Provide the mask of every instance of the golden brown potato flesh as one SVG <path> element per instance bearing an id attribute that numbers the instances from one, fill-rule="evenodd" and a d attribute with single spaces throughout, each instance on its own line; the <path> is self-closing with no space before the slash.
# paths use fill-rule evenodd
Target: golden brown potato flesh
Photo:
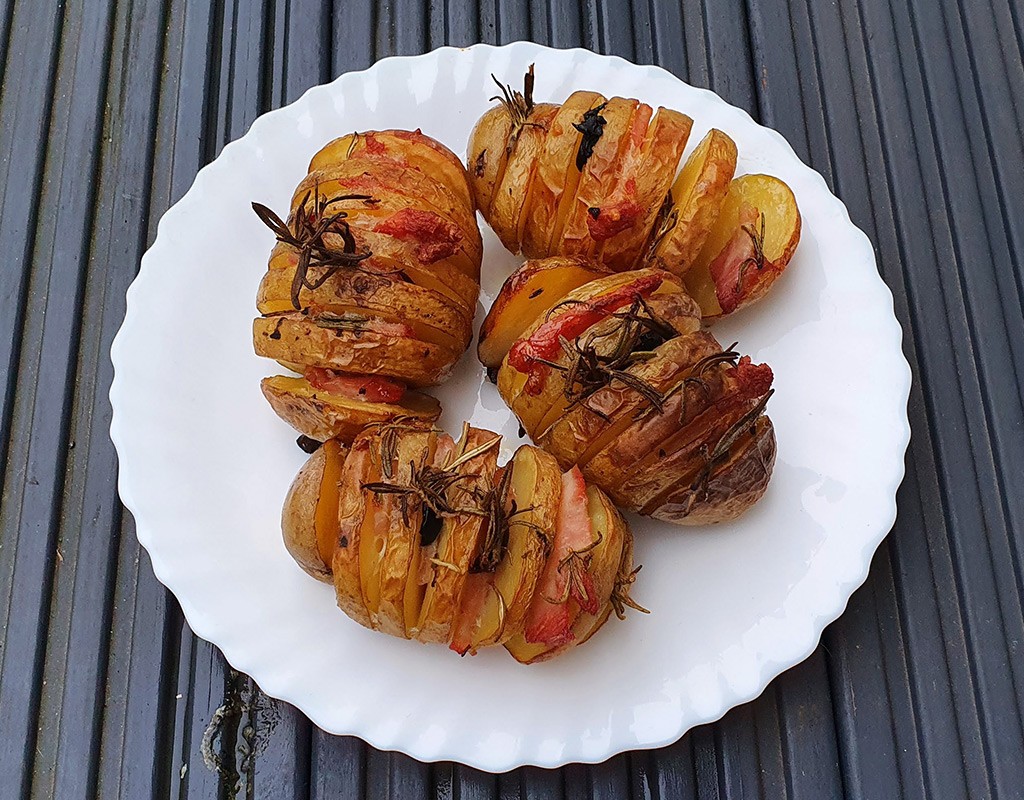
<path id="1" fill-rule="evenodd" d="M 801 227 L 801 217 L 792 190 L 782 181 L 769 175 L 752 174 L 733 179 L 717 219 L 691 269 L 684 277 L 687 290 L 700 304 L 705 317 L 712 318 L 752 304 L 764 296 L 788 264 L 799 242 Z"/>
<path id="2" fill-rule="evenodd" d="M 554 257 L 537 261 L 527 261 L 506 279 L 481 326 L 478 353 L 480 361 L 488 368 L 498 368 L 513 344 L 527 328 L 575 289 L 604 275 L 603 271 L 582 260 L 568 258 Z"/>
<path id="3" fill-rule="evenodd" d="M 415 169 L 444 184 L 458 195 L 467 206 L 472 206 L 465 169 L 455 154 L 441 143 L 419 131 L 385 130 L 348 134 L 331 141 L 313 156 L 307 172 L 314 172 L 342 162 L 349 158 L 378 161 Z"/>
<path id="4" fill-rule="evenodd" d="M 419 387 L 437 384 L 447 378 L 461 353 L 413 338 L 407 325 L 374 319 L 369 313 L 362 313 L 348 318 L 331 315 L 318 319 L 308 318 L 298 312 L 255 319 L 253 325 L 253 341 L 256 354 L 280 361 L 362 375 L 381 375 Z"/>
<path id="5" fill-rule="evenodd" d="M 516 137 L 500 183 L 496 188 L 487 218 L 489 223 L 508 251 L 519 253 L 522 223 L 525 219 L 524 211 L 529 201 L 529 192 L 537 161 L 551 122 L 558 110 L 557 106 L 550 104 L 537 104 L 529 113 L 527 120 Z"/>
<path id="6" fill-rule="evenodd" d="M 611 193 L 598 207 L 597 217 L 593 217 L 592 233 L 601 235 L 600 245 L 595 255 L 597 261 L 612 270 L 621 271 L 634 268 L 664 200 L 672 184 L 692 126 L 692 119 L 684 114 L 660 107 L 647 131 L 635 168 L 622 170 Z"/>
<path id="7" fill-rule="evenodd" d="M 648 241 L 647 265 L 665 269 L 678 275 L 684 275 L 692 266 L 718 216 L 736 167 L 737 150 L 734 141 L 722 131 L 713 128 L 700 143 L 685 163 L 671 190 L 671 205 L 666 204 L 659 220 Z"/>
<path id="8" fill-rule="evenodd" d="M 416 628 L 412 633 L 421 641 L 449 644 L 452 634 L 452 627 L 458 615 L 466 577 L 477 554 L 488 522 L 487 518 L 475 513 L 459 513 L 461 509 L 476 510 L 480 504 L 479 496 L 491 488 L 497 464 L 497 445 L 501 438 L 497 434 L 467 426 L 449 461 L 441 465 L 441 469 L 452 471 L 462 477 L 448 492 L 447 499 L 454 513 L 444 518 L 436 543 L 436 553 L 428 566 L 429 577 Z"/>
<path id="9" fill-rule="evenodd" d="M 375 471 L 370 455 L 370 447 L 374 433 L 372 428 L 363 432 L 355 439 L 344 464 L 339 482 L 338 538 L 331 562 L 338 605 L 348 616 L 365 627 L 372 627 L 369 613 L 364 602 L 360 578 L 360 548 L 370 493 L 362 488 L 364 484 L 379 479 L 379 467 Z"/>
<path id="10" fill-rule="evenodd" d="M 619 171 L 621 155 L 633 143 L 632 126 L 640 105 L 637 100 L 617 97 L 612 97 L 601 110 L 600 117 L 606 121 L 581 172 L 576 194 L 568 210 L 564 227 L 552 243 L 552 252 L 572 256 L 587 256 L 592 252 L 596 244 L 591 236 L 588 220 L 592 219 L 590 209 L 600 205 Z M 651 111 L 650 107 L 645 105 L 647 121 Z M 645 125 L 644 114 L 637 119 Z"/>
<path id="11" fill-rule="evenodd" d="M 569 597 L 566 602 L 571 608 L 572 619 L 568 637 L 562 643 L 530 642 L 521 634 L 506 641 L 503 645 L 516 660 L 526 664 L 549 660 L 587 641 L 607 620 L 612 610 L 611 600 L 623 562 L 626 540 L 632 541 L 632 535 L 623 519 L 605 495 L 593 485 L 587 488 L 587 506 L 591 527 L 596 544 L 591 550 L 583 554 L 588 580 L 594 599 L 592 612 L 581 608 L 574 598 Z M 630 544 L 629 570 L 632 570 L 631 548 Z"/>
<path id="12" fill-rule="evenodd" d="M 277 415 L 300 433 L 318 441 L 333 439 L 350 442 L 367 426 L 405 417 L 417 418 L 429 424 L 440 416 L 441 408 L 436 398 L 408 389 L 398 403 L 373 402 L 317 389 L 304 377 L 274 376 L 261 380 L 262 392 Z"/>
<path id="13" fill-rule="evenodd" d="M 583 134 L 577 126 L 583 126 L 586 115 L 604 102 L 604 98 L 595 92 L 577 91 L 572 93 L 560 107 L 551 122 L 541 150 L 538 155 L 529 202 L 523 213 L 522 251 L 528 258 L 541 258 L 550 254 L 552 238 L 561 233 L 561 226 L 572 200 L 575 196 L 581 173 L 576 166 Z"/>
<path id="14" fill-rule="evenodd" d="M 330 439 L 313 453 L 298 473 L 286 497 L 282 514 L 282 531 L 286 548 L 302 569 L 312 576 L 324 582 L 331 582 L 331 563 L 337 540 L 338 483 L 347 450 L 341 443 Z"/>

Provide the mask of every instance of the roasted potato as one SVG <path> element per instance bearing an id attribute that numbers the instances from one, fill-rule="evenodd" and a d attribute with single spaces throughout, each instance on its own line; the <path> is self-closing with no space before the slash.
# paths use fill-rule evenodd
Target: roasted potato
<path id="1" fill-rule="evenodd" d="M 768 175 L 750 174 L 733 179 L 720 211 L 703 247 L 684 279 L 687 290 L 698 302 L 706 318 L 713 318 L 748 306 L 763 297 L 788 264 L 799 242 L 801 227 L 801 217 L 791 189 L 781 180 Z"/>
<path id="2" fill-rule="evenodd" d="M 315 451 L 294 479 L 285 500 L 282 513 L 282 532 L 286 548 L 298 565 L 310 575 L 324 582 L 330 582 L 332 578 L 331 562 L 338 534 L 338 488 L 343 465 L 347 454 L 347 448 L 336 440 L 329 440 Z"/>
<path id="3" fill-rule="evenodd" d="M 587 480 L 606 491 L 620 507 L 679 523 L 692 511 L 701 522 L 728 519 L 751 505 L 764 492 L 774 461 L 774 436 L 763 410 L 771 391 L 772 371 L 720 346 L 711 334 L 700 330 L 700 310 L 675 279 L 664 271 L 646 270 L 604 276 L 577 287 L 535 318 L 512 344 L 497 375 L 498 390 L 532 438 L 555 456 L 561 469 L 579 468 Z M 511 330 L 518 331 L 531 304 L 520 302 L 516 316 L 499 309 L 492 336 L 504 336 L 500 329 L 505 317 Z M 759 430 L 756 449 L 740 433 L 745 430 Z"/>
<path id="4" fill-rule="evenodd" d="M 532 652 L 541 643 L 544 659 L 584 641 L 607 618 L 607 607 L 617 599 L 617 570 L 632 534 L 599 489 L 587 486 L 578 468 L 562 473 L 553 457 L 534 447 L 522 446 L 505 468 L 497 468 L 498 435 L 466 426 L 457 445 L 448 435 L 415 421 L 402 420 L 368 427 L 355 438 L 346 458 L 344 446 L 332 439 L 312 455 L 293 483 L 282 519 L 287 547 L 302 567 L 320 580 L 333 580 L 340 608 L 360 624 L 392 635 L 445 644 L 463 655 L 526 635 Z"/>
<path id="5" fill-rule="evenodd" d="M 776 178 L 770 186 L 762 178 L 731 188 L 737 162 L 737 146 L 725 132 L 712 128 L 675 175 L 694 122 L 686 115 L 662 107 L 652 119 L 652 108 L 634 99 L 615 97 L 607 99 L 592 91 L 575 91 L 559 106 L 532 104 L 532 69 L 520 94 L 505 86 L 500 105 L 487 111 L 474 129 L 468 147 L 470 174 L 479 210 L 509 250 L 537 259 L 558 255 L 584 257 L 615 272 L 651 266 L 683 277 L 699 261 L 701 268 L 689 287 L 710 319 L 760 298 L 788 260 L 799 236 L 799 214 L 787 186 Z M 763 236 L 758 225 L 740 219 L 738 209 L 765 207 L 769 221 Z M 736 196 L 727 205 L 727 192 Z M 745 269 L 753 260 L 756 270 Z"/>
<path id="6" fill-rule="evenodd" d="M 324 368 L 357 375 L 377 375 L 395 379 L 417 387 L 437 384 L 447 377 L 459 355 L 447 348 L 415 339 L 406 325 L 383 320 L 368 313 L 345 315 L 329 315 L 325 313 L 316 317 L 295 313 L 255 318 L 253 326 L 253 341 L 256 354 L 289 364 Z"/>
<path id="7" fill-rule="evenodd" d="M 330 371 L 331 388 L 282 377 L 263 382 L 264 393 L 273 408 L 290 424 L 312 438 L 352 439 L 361 426 L 402 416 L 435 419 L 439 410 L 435 401 L 414 392 L 406 394 L 406 386 L 422 387 L 443 381 L 470 342 L 478 294 L 482 245 L 465 169 L 448 149 L 418 131 L 388 131 L 351 134 L 330 142 L 312 158 L 309 171 L 294 192 L 287 221 L 257 202 L 252 208 L 277 238 L 257 294 L 258 317 L 253 324 L 254 351 L 308 377 L 311 371 Z"/>
<path id="8" fill-rule="evenodd" d="M 440 417 L 441 407 L 434 397 L 397 386 L 398 400 L 385 399 L 393 387 L 385 387 L 384 398 L 376 382 L 380 379 L 355 376 L 330 376 L 341 380 L 329 380 L 326 389 L 315 386 L 305 377 L 274 376 L 262 379 L 261 388 L 264 396 L 278 416 L 301 434 L 321 442 L 331 439 L 351 442 L 360 431 L 368 425 L 382 423 L 397 419 L 410 418 L 430 423 Z M 363 399 L 368 395 L 378 395 L 372 399 Z"/>

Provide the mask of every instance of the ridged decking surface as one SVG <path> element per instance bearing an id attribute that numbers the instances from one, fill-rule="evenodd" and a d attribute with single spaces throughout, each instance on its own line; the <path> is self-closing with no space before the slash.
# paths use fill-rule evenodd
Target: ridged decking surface
<path id="1" fill-rule="evenodd" d="M 274 798 L 792 798 L 1024 798 L 1024 270 L 1024 7 L 1014 0 L 682 0 L 430 2 L 343 0 L 221 0 L 209 4 L 179 0 L 0 0 L 0 475 L 0 798 L 215 798 Z M 116 458 L 108 436 L 109 345 L 124 313 L 124 295 L 162 212 L 186 191 L 197 170 L 264 111 L 295 99 L 305 88 L 392 54 L 417 53 L 445 44 L 523 40 L 583 47 L 665 67 L 693 84 L 709 87 L 785 135 L 802 158 L 820 171 L 876 245 L 880 268 L 893 293 L 915 379 L 909 407 L 913 434 L 895 528 L 878 553 L 867 582 L 809 660 L 773 682 L 762 697 L 662 750 L 623 755 L 597 766 L 545 771 L 527 768 L 496 777 L 449 764 L 427 765 L 321 733 L 290 708 L 270 703 L 186 627 L 175 602 L 156 581 L 116 495 Z M 203 764 L 203 735 L 220 706 L 226 707 L 213 747 L 223 778 Z"/>

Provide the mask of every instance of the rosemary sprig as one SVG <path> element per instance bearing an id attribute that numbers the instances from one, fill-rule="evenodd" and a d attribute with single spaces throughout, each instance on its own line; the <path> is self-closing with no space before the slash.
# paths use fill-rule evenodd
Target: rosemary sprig
<path id="1" fill-rule="evenodd" d="M 539 536 L 546 547 L 550 544 L 547 532 L 534 523 L 518 517 L 534 510 L 535 507 L 518 508 L 514 499 L 509 502 L 508 497 L 511 485 L 512 469 L 511 463 L 505 470 L 498 484 L 478 497 L 480 505 L 488 519 L 488 522 L 480 552 L 471 567 L 471 572 L 493 572 L 502 560 L 507 549 L 511 528 L 516 525 L 524 526 L 532 530 Z"/>
<path id="2" fill-rule="evenodd" d="M 593 584 L 588 572 L 592 559 L 592 552 L 603 540 L 603 534 L 599 531 L 597 538 L 586 546 L 578 550 L 570 550 L 569 554 L 560 560 L 557 569 L 559 573 L 566 572 L 566 585 L 560 598 L 544 598 L 549 602 L 556 604 L 564 604 L 572 595 L 583 608 L 592 605 L 592 598 Z"/>
<path id="3" fill-rule="evenodd" d="M 291 226 L 267 206 L 253 201 L 252 207 L 257 216 L 273 231 L 278 241 L 293 247 L 298 251 L 299 256 L 291 288 L 291 301 L 294 308 L 300 310 L 299 296 L 303 286 L 311 291 L 320 287 L 340 269 L 353 268 L 373 254 L 367 249 L 360 250 L 345 218 L 347 214 L 343 211 L 327 214 L 328 208 L 333 204 L 349 200 L 373 201 L 372 196 L 356 194 L 342 195 L 328 200 L 320 196 L 318 183 L 311 192 L 306 193 L 295 212 Z M 340 237 L 343 247 L 329 245 L 325 238 L 328 234 Z M 308 273 L 311 268 L 323 268 L 323 275 L 311 280 Z M 308 206 L 312 193 L 312 208 Z"/>
<path id="4" fill-rule="evenodd" d="M 698 493 L 701 500 L 706 500 L 708 496 L 710 479 L 713 469 L 727 457 L 733 446 L 742 434 L 748 430 L 754 434 L 756 422 L 763 412 L 769 400 L 774 393 L 774 389 L 770 389 L 755 406 L 727 428 L 713 448 L 703 445 L 700 453 L 704 461 L 703 466 L 691 485 L 691 491 Z"/>
<path id="5" fill-rule="evenodd" d="M 639 565 L 630 571 L 621 568 L 616 578 L 610 600 L 616 615 L 620 620 L 624 620 L 626 606 L 642 613 L 649 615 L 650 611 L 635 601 L 630 595 L 631 588 L 635 581 L 638 574 L 643 566 Z"/>
<path id="6" fill-rule="evenodd" d="M 314 315 L 312 320 L 316 326 L 321 328 L 340 331 L 344 330 L 355 331 L 361 331 L 365 329 L 370 319 L 368 316 L 352 312 L 347 312 L 339 314 L 323 311 Z"/>
<path id="7" fill-rule="evenodd" d="M 649 403 L 660 411 L 666 397 L 649 382 L 629 371 L 631 367 L 653 357 L 655 348 L 678 333 L 666 322 L 659 317 L 642 296 L 638 295 L 628 309 L 609 315 L 609 319 L 615 319 L 619 322 L 608 330 L 592 336 L 583 343 L 580 336 L 571 342 L 563 338 L 561 344 L 569 364 L 543 359 L 537 361 L 564 374 L 563 393 L 569 401 L 569 409 L 581 404 L 590 411 L 604 418 L 604 414 L 585 403 L 591 396 L 616 380 L 642 395 Z M 608 348 L 597 346 L 612 338 L 615 342 Z"/>
<path id="8" fill-rule="evenodd" d="M 502 104 L 510 116 L 512 123 L 512 127 L 506 143 L 506 154 L 511 154 L 523 129 L 528 126 L 539 127 L 538 123 L 529 122 L 529 115 L 534 106 L 533 94 L 535 77 L 534 64 L 531 64 L 524 76 L 524 87 L 522 92 L 515 90 L 508 84 L 503 84 L 492 74 L 492 78 L 500 90 L 500 94 L 490 97 L 492 101 L 496 100 Z"/>
<path id="9" fill-rule="evenodd" d="M 760 229 L 756 231 L 752 226 L 742 225 L 741 229 L 750 237 L 754 251 L 754 255 L 747 258 L 741 263 L 733 293 L 738 295 L 742 292 L 743 280 L 748 269 L 752 267 L 759 272 L 764 269 L 766 262 L 764 251 L 765 223 L 765 217 L 764 213 L 759 213 Z"/>

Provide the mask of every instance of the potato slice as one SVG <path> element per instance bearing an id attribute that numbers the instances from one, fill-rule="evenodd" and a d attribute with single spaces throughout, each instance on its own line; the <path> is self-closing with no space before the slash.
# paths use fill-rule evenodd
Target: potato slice
<path id="1" fill-rule="evenodd" d="M 750 305 L 763 297 L 787 266 L 799 242 L 801 227 L 801 217 L 792 191 L 782 180 L 768 175 L 750 174 L 734 179 L 731 183 L 720 213 L 692 267 L 684 277 L 687 289 L 700 305 L 705 318 L 713 318 Z"/>
<path id="2" fill-rule="evenodd" d="M 411 253 L 410 244 L 386 235 L 359 231 L 359 245 L 373 251 L 371 257 L 361 262 L 358 268 L 350 271 L 354 275 L 364 274 L 375 280 L 390 279 L 423 288 L 445 297 L 451 305 L 469 320 L 473 318 L 479 294 L 479 284 L 453 265 L 452 259 L 443 259 L 422 265 Z M 288 270 L 288 281 L 293 277 L 299 257 L 293 246 L 278 242 L 272 250 L 268 265 L 269 271 Z M 314 267 L 309 276 L 314 279 L 322 274 Z M 398 260 L 395 256 L 406 257 L 404 261 Z"/>
<path id="3" fill-rule="evenodd" d="M 552 311 L 535 321 L 515 343 L 504 360 L 498 374 L 498 390 L 520 420 L 525 430 L 534 438 L 541 434 L 540 424 L 558 397 L 565 394 L 565 373 L 542 363 L 544 359 L 568 368 L 570 358 L 561 345 L 562 338 L 571 342 L 601 323 L 607 327 L 616 320 L 608 320 L 610 315 L 632 304 L 638 294 L 647 297 L 656 291 L 668 280 L 674 284 L 674 279 L 667 273 L 654 269 L 605 276 L 582 286 L 565 295 Z M 594 339 L 595 348 L 604 352 L 615 345 L 614 337 L 595 338 L 599 330 L 586 334 Z"/>
<path id="4" fill-rule="evenodd" d="M 344 463 L 339 482 L 338 541 L 332 559 L 332 568 L 338 605 L 349 617 L 365 627 L 371 627 L 370 616 L 364 602 L 360 579 L 360 555 L 361 541 L 370 493 L 362 489 L 363 484 L 379 479 L 379 467 L 375 472 L 370 455 L 370 447 L 375 431 L 369 428 L 356 438 Z"/>
<path id="5" fill-rule="evenodd" d="M 492 204 L 496 189 L 504 174 L 511 149 L 512 119 L 506 107 L 500 104 L 490 108 L 478 121 L 471 133 L 467 150 L 467 158 L 469 182 L 477 209 L 487 218 Z"/>
<path id="6" fill-rule="evenodd" d="M 365 601 L 375 628 L 385 633 L 404 638 L 409 638 L 405 622 L 405 593 L 415 554 L 420 548 L 420 534 L 423 516 L 422 505 L 418 498 L 395 494 L 376 494 L 370 504 L 375 517 L 374 541 L 377 555 L 369 569 L 361 562 L 361 583 Z M 414 465 L 427 464 L 432 440 L 438 435 L 430 430 L 405 429 L 403 425 L 394 427 L 398 433 L 393 452 L 383 452 L 387 427 L 382 427 L 376 441 L 382 464 L 388 459 L 389 471 L 382 470 L 382 480 L 402 486 L 409 486 Z"/>
<path id="7" fill-rule="evenodd" d="M 584 467 L 594 455 L 606 446 L 636 420 L 637 416 L 650 407 L 650 401 L 640 393 L 617 379 L 570 409 L 556 420 L 539 436 L 537 443 L 556 457 L 564 470 L 575 464 Z M 705 357 L 721 351 L 721 347 L 711 335 L 704 332 L 672 338 L 657 347 L 652 358 L 632 364 L 626 371 L 660 393 L 665 393 L 677 385 L 689 372 L 691 365 Z"/>
<path id="8" fill-rule="evenodd" d="M 466 348 L 472 336 L 472 324 L 460 308 L 455 306 L 447 296 L 388 275 L 379 275 L 353 270 L 342 270 L 332 275 L 314 291 L 303 287 L 298 298 L 301 307 L 365 309 L 384 317 L 399 318 L 423 333 L 416 337 L 456 349 Z M 271 269 L 265 273 L 257 293 L 257 309 L 264 316 L 295 311 L 290 298 L 293 272 L 285 269 Z M 321 275 L 311 273 L 311 278 L 318 279 Z"/>
<path id="9" fill-rule="evenodd" d="M 718 129 L 712 129 L 699 144 L 685 163 L 670 192 L 671 206 L 667 203 L 649 238 L 645 260 L 647 266 L 662 268 L 679 275 L 684 275 L 693 264 L 718 216 L 735 171 L 737 154 L 735 143 L 728 135 Z"/>
<path id="10" fill-rule="evenodd" d="M 421 641 L 449 644 L 453 625 L 458 615 L 464 584 L 472 562 L 478 552 L 488 521 L 487 517 L 471 513 L 461 513 L 445 518 L 436 542 L 436 554 L 430 565 L 430 575 L 416 628 L 409 633 Z M 441 469 L 454 470 L 463 478 L 447 492 L 447 500 L 453 508 L 479 509 L 482 503 L 476 493 L 485 493 L 491 488 L 497 464 L 497 452 L 501 437 L 494 433 L 467 426 L 450 462 L 441 465 Z"/>
<path id="11" fill-rule="evenodd" d="M 429 423 L 440 417 L 441 407 L 435 398 L 409 389 L 398 403 L 373 402 L 350 398 L 316 389 L 304 377 L 274 376 L 261 380 L 261 390 L 275 412 L 298 432 L 318 441 L 333 439 L 349 442 L 367 425 L 384 423 L 399 418 L 413 418 Z"/>
<path id="12" fill-rule="evenodd" d="M 674 485 L 669 491 L 647 505 L 650 515 L 663 520 L 685 525 L 706 525 L 732 520 L 741 515 L 763 496 L 771 476 L 776 456 L 776 443 L 772 422 L 766 415 L 757 419 L 751 433 L 746 435 L 731 449 L 727 459 L 712 468 L 706 479 L 695 486 L 691 483 Z"/>
<path id="13" fill-rule="evenodd" d="M 536 261 L 527 261 L 507 278 L 482 324 L 477 352 L 480 360 L 487 368 L 498 368 L 515 341 L 538 319 L 572 291 L 606 274 L 583 260 L 555 257 Z"/>
<path id="14" fill-rule="evenodd" d="M 694 473 L 704 464 L 706 456 L 713 456 L 726 433 L 766 401 L 772 379 L 771 369 L 764 365 L 753 365 L 744 357 L 736 367 L 723 363 L 693 370 L 701 380 L 683 382 L 659 413 L 651 412 L 629 427 L 591 460 L 583 470 L 587 478 L 606 490 L 618 506 L 634 511 L 641 511 L 668 486 L 691 481 Z"/>
<path id="15" fill-rule="evenodd" d="M 522 227 L 526 220 L 525 210 L 528 205 L 530 187 L 540 153 L 551 122 L 558 111 L 558 106 L 546 103 L 533 106 L 515 142 L 500 183 L 497 187 L 486 219 L 506 248 L 514 254 L 520 251 Z"/>
<path id="16" fill-rule="evenodd" d="M 355 330 L 323 327 L 299 313 L 255 319 L 253 325 L 253 342 L 257 355 L 281 361 L 336 370 L 352 374 L 388 376 L 415 386 L 433 385 L 445 380 L 461 353 L 403 335 L 402 326 L 373 330 L 378 324 L 371 319 L 365 323 L 356 321 L 355 325 L 363 327 Z"/>
<path id="17" fill-rule="evenodd" d="M 352 201 L 330 202 L 341 196 L 354 194 L 371 196 L 374 201 L 372 208 L 398 204 L 434 211 L 459 226 L 469 245 L 480 248 L 480 235 L 476 222 L 474 209 L 446 185 L 418 170 L 386 162 L 355 158 L 310 173 L 300 182 L 293 193 L 289 213 L 293 213 L 305 199 L 307 209 L 314 209 L 314 198 L 330 203 L 326 214 L 351 207 L 366 208 L 370 201 Z"/>
<path id="18" fill-rule="evenodd" d="M 420 528 L 421 532 L 419 546 L 414 549 L 407 576 L 403 604 L 405 629 L 410 639 L 415 637 L 427 588 L 433 574 L 433 560 L 437 555 L 438 546 L 436 538 L 424 545 L 422 536 L 423 522 L 423 511 L 421 506 Z M 423 463 L 441 467 L 453 461 L 456 444 L 448 434 L 434 431 L 437 435 L 431 438 L 427 454 Z"/>
<path id="19" fill-rule="evenodd" d="M 300 470 L 290 488 L 285 500 L 282 513 L 282 532 L 286 549 L 303 570 L 319 580 L 330 583 L 332 579 L 331 564 L 338 537 L 338 486 L 347 448 L 335 440 L 328 440 L 314 452 Z"/>
<path id="20" fill-rule="evenodd" d="M 651 108 L 633 99 L 612 97 L 601 110 L 600 116 L 606 121 L 601 134 L 583 168 L 576 194 L 568 210 L 563 230 L 555 233 L 550 252 L 573 256 L 590 256 L 595 246 L 588 223 L 591 208 L 598 207 L 607 196 L 621 168 L 621 159 L 634 141 L 634 121 L 646 131 L 646 124 L 650 117 Z"/>
<path id="21" fill-rule="evenodd" d="M 538 157 L 529 201 L 522 215 L 523 229 L 521 240 L 523 253 L 530 258 L 541 258 L 549 255 L 556 230 L 560 233 L 560 223 L 564 223 L 565 215 L 576 193 L 581 173 L 576 165 L 582 134 L 575 126 L 581 123 L 588 112 L 605 102 L 603 96 L 594 92 L 578 91 L 572 93 L 560 107 L 552 120 Z"/>
<path id="22" fill-rule="evenodd" d="M 670 109 L 660 108 L 649 127 L 635 169 L 625 170 L 620 174 L 612 192 L 601 205 L 598 220 L 606 218 L 608 230 L 619 229 L 602 241 L 595 255 L 597 261 L 616 272 L 635 268 L 663 201 L 673 182 L 679 162 L 685 148 L 693 122 L 690 117 Z"/>
<path id="23" fill-rule="evenodd" d="M 626 539 L 632 540 L 632 535 L 625 521 L 604 494 L 596 486 L 587 486 L 587 505 L 592 530 L 598 543 L 588 555 L 589 561 L 587 568 L 595 597 L 597 610 L 592 612 L 579 609 L 576 601 L 570 598 L 568 602 L 574 606 L 571 637 L 560 645 L 528 642 L 525 636 L 519 635 L 505 642 L 505 647 L 516 660 L 526 664 L 549 660 L 586 641 L 606 622 L 612 610 L 611 598 L 625 553 Z"/>
<path id="24" fill-rule="evenodd" d="M 441 143 L 419 131 L 385 130 L 348 134 L 333 140 L 318 151 L 311 160 L 308 171 L 313 172 L 341 163 L 349 158 L 367 159 L 414 168 L 447 186 L 451 190 L 457 193 L 467 206 L 472 207 L 472 201 L 464 167 L 455 154 Z"/>
<path id="25" fill-rule="evenodd" d="M 507 545 L 495 571 L 474 577 L 453 638 L 452 648 L 461 653 L 474 653 L 481 647 L 502 643 L 522 633 L 538 579 L 546 561 L 550 541 L 554 535 L 561 489 L 561 472 L 553 458 L 538 448 L 522 445 L 505 468 L 512 471 L 505 505 L 506 513 L 518 512 L 509 518 Z"/>

